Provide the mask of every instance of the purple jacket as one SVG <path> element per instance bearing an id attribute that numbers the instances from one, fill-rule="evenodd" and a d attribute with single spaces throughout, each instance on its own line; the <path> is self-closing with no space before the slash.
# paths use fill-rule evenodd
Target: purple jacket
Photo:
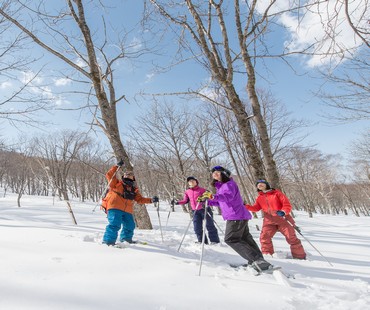
<path id="1" fill-rule="evenodd" d="M 203 194 L 206 190 L 207 189 L 202 188 L 197 185 L 196 187 L 190 188 L 185 191 L 184 196 L 182 200 L 178 201 L 178 204 L 185 204 L 189 202 L 190 200 L 190 205 L 193 210 L 200 209 L 202 208 L 203 204 L 201 203 L 200 202 L 198 206 L 197 198 Z"/>
<path id="2" fill-rule="evenodd" d="M 221 208 L 224 220 L 250 220 L 252 217 L 251 213 L 245 207 L 238 187 L 234 180 L 230 179 L 227 183 L 216 182 L 215 186 L 216 188 L 216 193 L 213 197 L 213 199 L 208 200 L 208 206 L 217 206 Z"/>

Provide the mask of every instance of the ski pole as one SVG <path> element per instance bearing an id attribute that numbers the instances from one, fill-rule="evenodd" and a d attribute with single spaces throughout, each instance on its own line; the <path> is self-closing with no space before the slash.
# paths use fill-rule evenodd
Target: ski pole
<path id="1" fill-rule="evenodd" d="M 171 212 L 171 210 L 174 210 L 174 204 L 175 206 L 174 201 L 174 196 L 173 194 L 173 198 L 170 205 L 171 205 L 170 209 L 167 216 L 166 225 L 165 227 L 167 228 L 168 223 Z"/>
<path id="2" fill-rule="evenodd" d="M 192 217 L 189 221 L 187 228 L 186 228 L 181 241 L 177 250 L 179 252 L 185 237 L 192 221 Z"/>
<path id="3" fill-rule="evenodd" d="M 329 264 L 329 265 L 333 267 L 333 266 L 329 260 L 312 244 L 301 232 L 300 228 L 299 228 L 284 217 L 284 218 L 300 235 L 315 249 Z"/>
<path id="4" fill-rule="evenodd" d="M 206 222 L 206 218 L 207 214 L 206 212 L 208 205 L 208 200 L 206 200 L 205 205 L 205 209 L 203 223 L 202 242 L 202 246 L 200 259 L 199 274 L 198 274 L 200 277 L 201 273 L 202 265 L 204 253 L 205 236 Z"/>
<path id="5" fill-rule="evenodd" d="M 208 216 L 212 219 L 214 223 L 221 232 L 221 234 L 222 232 L 224 236 L 225 235 L 224 231 L 223 231 L 211 215 L 207 210 L 207 212 Z"/>
<path id="6" fill-rule="evenodd" d="M 167 228 L 168 223 L 171 211 L 171 209 L 168 213 L 166 221 L 166 223 L 165 227 Z"/>
<path id="7" fill-rule="evenodd" d="M 195 209 L 193 216 L 191 216 L 191 217 L 188 224 L 187 228 L 186 228 L 181 241 L 180 243 L 177 251 L 179 252 L 185 237 L 187 233 L 191 223 L 193 219 L 195 214 L 198 210 L 199 202 L 198 202 Z"/>
<path id="8" fill-rule="evenodd" d="M 159 202 L 156 202 L 155 205 L 157 209 L 157 213 L 158 217 L 159 225 L 161 236 L 162 242 L 164 242 L 162 228 L 160 216 L 159 211 Z"/>
<path id="9" fill-rule="evenodd" d="M 123 166 L 118 166 L 117 170 L 115 172 L 108 183 L 107 187 L 104 189 L 103 193 L 100 198 L 99 201 L 100 202 L 103 198 L 103 197 L 108 189 L 110 188 L 110 185 L 117 173 L 121 168 Z M 92 211 L 93 212 L 95 212 L 96 207 L 97 209 L 98 204 L 97 204 Z"/>

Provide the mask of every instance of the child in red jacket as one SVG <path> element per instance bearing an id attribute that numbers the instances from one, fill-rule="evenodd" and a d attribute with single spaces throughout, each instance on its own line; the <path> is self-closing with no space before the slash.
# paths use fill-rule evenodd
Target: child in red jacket
<path id="1" fill-rule="evenodd" d="M 300 241 L 296 235 L 295 230 L 292 226 L 294 224 L 294 220 L 290 214 L 292 207 L 287 197 L 283 193 L 278 190 L 271 188 L 269 183 L 265 180 L 258 180 L 256 184 L 257 188 L 259 194 L 254 205 L 246 205 L 247 209 L 253 212 L 256 212 L 262 210 L 264 213 L 263 225 L 260 237 L 261 249 L 263 254 L 268 254 L 272 255 L 274 251 L 272 240 L 273 237 L 278 230 L 280 232 L 285 236 L 286 240 L 290 246 L 292 257 L 296 259 L 306 259 L 306 254 Z"/>

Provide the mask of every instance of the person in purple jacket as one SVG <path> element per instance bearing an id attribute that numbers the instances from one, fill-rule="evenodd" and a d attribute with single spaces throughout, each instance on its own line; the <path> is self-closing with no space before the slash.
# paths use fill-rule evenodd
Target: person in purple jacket
<path id="1" fill-rule="evenodd" d="M 216 190 L 216 194 L 213 195 L 209 192 L 204 192 L 198 199 L 198 201 L 204 201 L 208 198 L 208 206 L 216 206 L 221 209 L 223 218 L 226 220 L 225 243 L 235 250 L 239 255 L 248 261 L 248 264 L 258 271 L 268 270 L 273 267 L 270 263 L 264 260 L 263 256 L 258 246 L 249 231 L 248 222 L 252 217 L 251 213 L 245 208 L 238 186 L 231 177 L 231 172 L 228 170 L 220 166 L 216 166 L 211 170 L 213 179 L 212 184 Z"/>
<path id="2" fill-rule="evenodd" d="M 181 205 L 185 204 L 189 202 L 192 209 L 193 217 L 193 221 L 194 231 L 197 237 L 197 243 L 201 243 L 202 239 L 203 231 L 202 222 L 206 212 L 206 227 L 208 234 L 209 240 L 211 244 L 216 244 L 220 242 L 217 229 L 214 224 L 213 215 L 211 208 L 207 208 L 207 211 L 205 211 L 203 202 L 197 202 L 197 198 L 203 194 L 207 190 L 199 186 L 199 182 L 194 176 L 189 176 L 187 179 L 188 188 L 185 192 L 182 200 L 176 202 L 176 201 L 170 202 L 178 205 L 181 204 Z M 208 239 L 205 235 L 205 243 L 208 244 Z"/>

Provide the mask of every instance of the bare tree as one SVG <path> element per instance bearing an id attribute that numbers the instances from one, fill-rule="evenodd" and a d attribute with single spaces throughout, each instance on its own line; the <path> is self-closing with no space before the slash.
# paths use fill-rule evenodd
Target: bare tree
<path id="1" fill-rule="evenodd" d="M 370 83 L 369 79 L 370 73 L 370 48 L 364 48 L 358 53 L 345 58 L 340 66 L 337 66 L 333 69 L 319 72 L 325 79 L 325 83 L 319 91 L 318 94 L 323 100 L 326 105 L 332 108 L 332 112 L 325 116 L 331 120 L 335 120 L 341 122 L 350 122 L 370 119 Z M 334 93 L 333 89 L 337 90 Z"/>
<path id="2" fill-rule="evenodd" d="M 291 149 L 290 154 L 286 161 L 286 168 L 288 172 L 285 179 L 285 188 L 289 193 L 289 197 L 297 209 L 302 209 L 309 213 L 310 218 L 319 210 L 323 210 L 321 205 L 326 204 L 331 209 L 331 200 L 333 193 L 335 182 L 338 178 L 338 170 L 336 156 L 322 154 L 319 150 L 312 148 L 295 147 Z"/>
<path id="3" fill-rule="evenodd" d="M 55 189 L 58 191 L 59 197 L 65 201 L 73 221 L 77 226 L 77 222 L 73 213 L 69 197 L 68 184 L 68 177 L 72 166 L 82 148 L 88 143 L 88 138 L 83 134 L 76 132 L 68 132 L 66 131 L 59 134 L 55 134 L 42 138 L 35 138 L 33 142 L 33 146 L 38 155 L 38 161 L 40 165 L 44 170 L 46 175 L 50 178 Z"/>
<path id="4" fill-rule="evenodd" d="M 134 144 L 138 154 L 146 154 L 146 158 L 151 162 L 152 169 L 156 170 L 157 179 L 155 190 L 166 191 L 169 198 L 172 196 L 170 192 L 177 192 L 186 179 L 186 175 L 190 165 L 193 160 L 191 152 L 189 152 L 189 147 L 185 142 L 184 137 L 190 126 L 190 121 L 187 114 L 176 110 L 173 105 L 165 103 L 161 104 L 155 102 L 147 113 L 139 117 L 135 125 L 130 127 L 130 137 Z M 159 185 L 158 180 L 161 180 Z M 168 189 L 166 184 L 169 185 Z"/>
<path id="5" fill-rule="evenodd" d="M 119 61 L 132 52 L 136 56 L 142 54 L 144 50 L 137 51 L 135 46 L 129 46 L 125 51 L 125 41 L 118 36 L 118 41 L 114 43 L 117 48 L 115 52 L 110 51 L 111 42 L 104 16 L 101 17 L 100 29 L 90 29 L 87 21 L 85 8 L 82 0 L 66 0 L 66 6 L 61 8 L 59 14 L 52 14 L 47 11 L 47 1 L 43 1 L 33 8 L 21 3 L 19 8 L 13 8 L 13 1 L 9 6 L 0 8 L 0 15 L 11 23 L 40 47 L 53 55 L 71 68 L 81 81 L 90 84 L 92 88 L 89 93 L 91 102 L 98 102 L 90 108 L 94 113 L 94 124 L 100 127 L 107 137 L 117 159 L 123 158 L 126 168 L 132 169 L 131 162 L 126 150 L 121 142 L 117 117 L 117 105 L 125 99 L 125 95 L 117 96 L 115 84 L 115 67 Z M 38 23 L 30 23 L 24 26 L 16 16 L 23 16 L 24 11 L 42 24 L 48 31 L 42 36 L 37 36 L 37 30 L 31 28 Z M 138 208 L 136 211 L 138 227 L 143 228 L 148 227 L 147 223 L 151 221 L 145 208 Z M 65 23 L 70 25 L 70 33 L 66 32 Z M 76 28 L 79 34 L 73 33 Z M 48 40 L 42 38 L 47 35 Z M 79 61 L 75 62 L 77 57 Z"/>
<path id="6" fill-rule="evenodd" d="M 228 25 L 227 14 L 229 7 L 228 2 L 211 0 L 207 2 L 185 0 L 187 11 L 182 10 L 184 4 L 174 1 L 171 5 L 155 0 L 150 0 L 161 15 L 172 24 L 179 26 L 181 30 L 179 42 L 182 47 L 189 49 L 195 59 L 201 63 L 210 73 L 213 82 L 221 89 L 224 96 L 228 99 L 228 103 L 235 116 L 243 143 L 249 156 L 254 179 L 263 178 L 266 174 L 273 184 L 279 187 L 279 177 L 277 169 L 272 153 L 266 125 L 261 115 L 260 105 L 256 90 L 256 76 L 252 56 L 249 52 L 250 45 L 263 33 L 266 22 L 270 5 L 262 15 L 256 13 L 255 6 L 248 7 L 249 11 L 245 14 L 240 11 L 239 1 L 235 0 L 233 6 L 235 19 L 233 25 Z M 247 79 L 246 87 L 258 131 L 263 153 L 263 161 L 257 150 L 247 112 L 241 100 L 235 84 L 235 76 L 240 70 L 240 65 L 244 66 Z M 211 99 L 198 90 L 191 92 L 203 98 L 207 98 L 212 102 L 217 103 L 217 100 Z M 238 46 L 232 45 L 230 36 L 236 36 L 238 40 Z M 230 29 L 236 29 L 235 33 Z M 189 39 L 185 34 L 189 34 Z"/>
<path id="7" fill-rule="evenodd" d="M 4 18 L 0 18 L 0 87 L 1 91 L 0 100 L 0 120 L 7 122 L 14 127 L 18 128 L 20 124 L 25 124 L 31 126 L 41 126 L 46 123 L 38 117 L 40 111 L 48 110 L 52 108 L 52 101 L 40 91 L 44 86 L 35 82 L 38 78 L 39 72 L 35 73 L 31 71 L 30 66 L 38 60 L 29 52 L 26 37 L 24 34 L 11 31 L 10 26 Z M 4 8 L 8 5 L 6 0 L 0 6 L 0 8 Z"/>
<path id="8" fill-rule="evenodd" d="M 366 131 L 362 136 L 352 143 L 350 148 L 351 160 L 350 166 L 353 175 L 352 180 L 356 187 L 356 191 L 358 194 L 358 198 L 360 198 L 359 204 L 363 206 L 363 214 L 370 213 L 370 203 L 369 205 L 370 197 L 370 131 Z"/>
<path id="9" fill-rule="evenodd" d="M 320 20 L 324 34 L 317 46 L 321 51 L 321 56 L 325 60 L 324 65 L 318 68 L 320 75 L 324 80 L 323 85 L 319 88 L 318 94 L 323 100 L 326 105 L 332 108 L 332 112 L 326 115 L 329 119 L 348 122 L 360 120 L 366 120 L 370 119 L 370 104 L 369 100 L 370 90 L 369 76 L 370 72 L 370 31 L 369 22 L 370 6 L 369 0 L 347 1 L 349 0 L 337 0 L 316 4 L 316 10 L 311 10 L 311 14 L 320 15 Z"/>

